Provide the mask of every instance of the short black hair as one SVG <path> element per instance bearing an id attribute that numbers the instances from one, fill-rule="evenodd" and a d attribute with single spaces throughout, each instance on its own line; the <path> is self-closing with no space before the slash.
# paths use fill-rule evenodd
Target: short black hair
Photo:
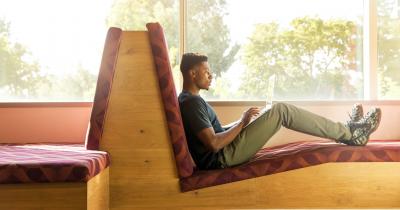
<path id="1" fill-rule="evenodd" d="M 182 73 L 185 73 L 191 69 L 196 65 L 201 63 L 202 62 L 206 62 L 208 61 L 208 57 L 205 55 L 198 53 L 186 53 L 184 54 L 183 54 L 180 65 L 180 69 Z"/>

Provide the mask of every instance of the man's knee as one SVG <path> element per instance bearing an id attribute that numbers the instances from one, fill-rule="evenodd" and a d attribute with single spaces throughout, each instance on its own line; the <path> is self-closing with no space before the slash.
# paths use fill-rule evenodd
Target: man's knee
<path id="1" fill-rule="evenodd" d="M 273 104 L 272 108 L 278 110 L 276 111 L 280 111 L 280 112 L 288 109 L 289 104 L 281 102 L 280 102 Z"/>
<path id="2" fill-rule="evenodd" d="M 280 122 L 280 124 L 286 127 L 288 126 L 290 122 L 289 117 L 290 107 L 292 106 L 294 106 L 287 103 L 286 103 L 281 102 L 274 104 L 272 108 L 274 113 L 278 116 L 279 116 Z"/>

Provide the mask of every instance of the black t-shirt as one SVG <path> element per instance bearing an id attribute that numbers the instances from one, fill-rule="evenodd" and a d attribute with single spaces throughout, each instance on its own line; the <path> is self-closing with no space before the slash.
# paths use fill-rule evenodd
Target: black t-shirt
<path id="1" fill-rule="evenodd" d="M 215 133 L 223 132 L 224 130 L 221 125 L 214 111 L 210 105 L 201 97 L 196 95 L 192 95 L 191 93 L 186 91 L 182 91 L 179 95 L 178 99 L 179 103 L 184 127 L 189 149 L 192 156 L 197 166 L 201 169 L 212 169 L 221 168 L 221 165 L 218 159 L 222 154 L 222 149 L 216 153 L 207 149 L 207 148 L 196 135 L 198 132 L 205 128 L 213 127 Z"/>

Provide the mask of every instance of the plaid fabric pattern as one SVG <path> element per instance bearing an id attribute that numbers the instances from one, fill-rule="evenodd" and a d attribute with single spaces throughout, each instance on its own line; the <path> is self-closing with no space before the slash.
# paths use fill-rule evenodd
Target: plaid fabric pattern
<path id="1" fill-rule="evenodd" d="M 269 148 L 265 148 L 261 150 L 248 162 L 242 165 L 230 168 L 216 170 L 202 171 L 197 171 L 191 176 L 180 180 L 181 188 L 183 192 L 237 181 L 286 171 L 331 162 L 400 162 L 400 140 L 370 140 L 368 144 L 362 147 L 339 144 L 328 140 L 321 140 L 319 141 L 302 141 Z"/>
<path id="2" fill-rule="evenodd" d="M 19 183 L 63 182 L 86 182 L 90 179 L 98 174 L 110 164 L 109 156 L 106 152 L 87 150 L 84 145 L 74 144 L 0 144 L 0 184 Z"/>

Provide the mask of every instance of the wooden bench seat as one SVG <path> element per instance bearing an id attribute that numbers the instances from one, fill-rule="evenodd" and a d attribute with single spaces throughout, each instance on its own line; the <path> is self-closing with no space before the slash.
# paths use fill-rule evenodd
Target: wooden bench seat
<path id="1" fill-rule="evenodd" d="M 67 182 L 86 182 L 100 173 L 109 166 L 110 162 L 108 153 L 102 151 L 88 150 L 83 145 L 75 144 L 0 144 L 0 184 L 44 183 Z"/>
<path id="2" fill-rule="evenodd" d="M 0 145 L 0 209 L 90 209 L 108 209 L 108 193 L 109 158 L 107 152 L 88 150 L 82 145 L 40 144 L 28 144 L 22 145 Z"/>
<path id="3" fill-rule="evenodd" d="M 184 192 L 203 188 L 262 176 L 269 175 L 326 163 L 351 162 L 400 162 L 400 140 L 371 140 L 368 145 L 364 147 L 354 146 L 348 146 L 327 140 L 321 140 L 317 141 L 301 141 L 277 146 L 270 148 L 264 148 L 257 153 L 250 161 L 241 165 L 235 167 L 217 170 L 196 170 L 191 176 L 180 179 L 181 188 Z"/>

